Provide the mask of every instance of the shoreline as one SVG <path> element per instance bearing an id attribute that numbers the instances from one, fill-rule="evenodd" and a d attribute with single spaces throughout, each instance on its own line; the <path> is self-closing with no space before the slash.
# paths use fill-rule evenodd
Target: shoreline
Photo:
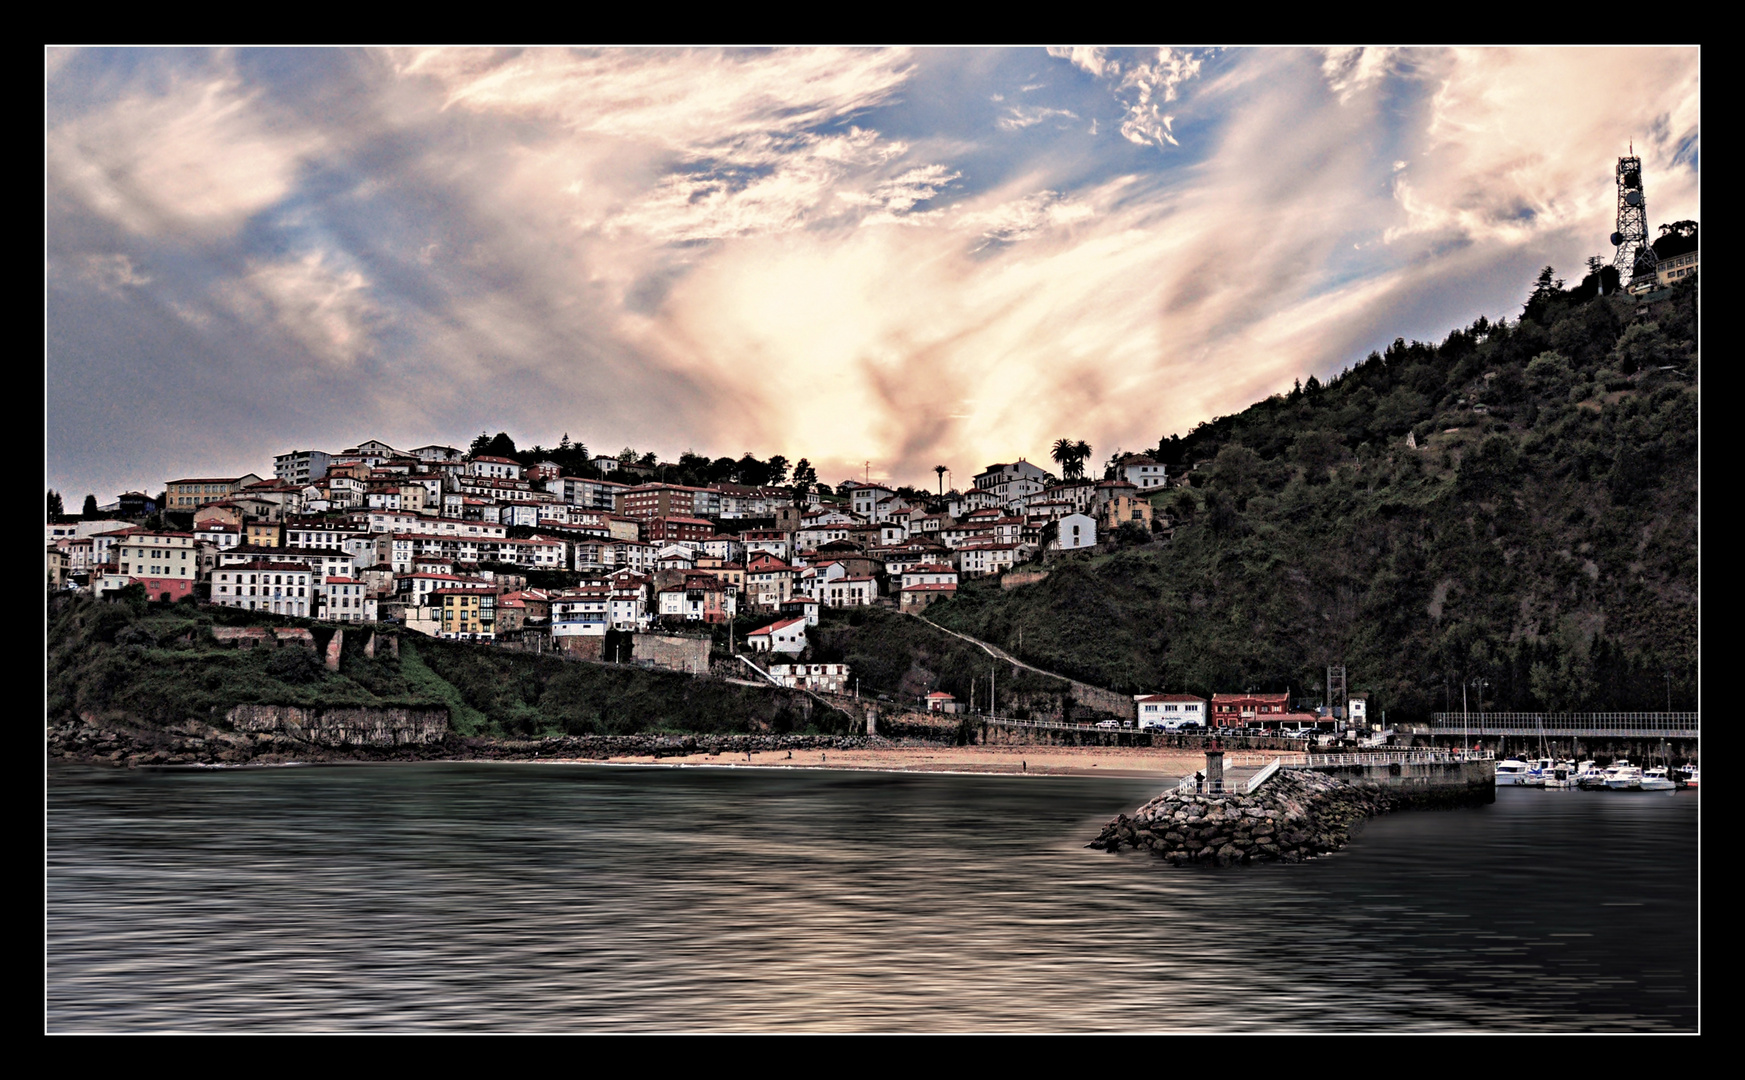
<path id="1" fill-rule="evenodd" d="M 1203 753 L 1173 748 L 895 745 L 879 746 L 742 749 L 687 748 L 688 752 L 624 753 L 595 756 L 558 753 L 455 755 L 406 758 L 317 754 L 264 755 L 245 761 L 125 761 L 80 759 L 80 755 L 49 755 L 63 762 L 160 769 L 287 768 L 313 765 L 447 763 L 555 764 L 636 767 L 927 773 L 942 775 L 1040 777 L 1084 776 L 1171 783 L 1203 766 Z"/>

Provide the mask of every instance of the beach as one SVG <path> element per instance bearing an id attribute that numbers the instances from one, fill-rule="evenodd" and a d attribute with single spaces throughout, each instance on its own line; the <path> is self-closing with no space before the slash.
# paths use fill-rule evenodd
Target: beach
<path id="1" fill-rule="evenodd" d="M 855 749 L 772 751 L 733 754 L 701 752 L 683 756 L 622 756 L 610 758 L 610 763 L 769 768 L 846 769 L 990 774 L 1155 777 L 1161 780 L 1177 779 L 1204 766 L 1204 752 L 1169 748 L 1033 746 L 897 746 Z"/>

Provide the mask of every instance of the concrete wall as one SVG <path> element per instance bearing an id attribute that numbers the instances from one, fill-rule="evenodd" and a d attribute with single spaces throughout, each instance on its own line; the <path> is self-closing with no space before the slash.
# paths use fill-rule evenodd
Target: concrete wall
<path id="1" fill-rule="evenodd" d="M 640 634 L 635 637 L 634 658 L 637 662 L 649 661 L 656 667 L 689 673 L 709 671 L 710 638 L 675 635 Z"/>
<path id="2" fill-rule="evenodd" d="M 1413 762 L 1316 767 L 1313 771 L 1353 784 L 1371 783 L 1418 801 L 1438 802 L 1494 801 L 1495 781 L 1495 762 L 1486 760 L 1458 762 Z"/>

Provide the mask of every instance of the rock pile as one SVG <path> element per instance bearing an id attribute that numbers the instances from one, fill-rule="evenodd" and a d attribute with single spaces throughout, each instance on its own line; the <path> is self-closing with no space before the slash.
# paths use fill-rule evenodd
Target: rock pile
<path id="1" fill-rule="evenodd" d="M 1402 797 L 1373 783 L 1349 783 L 1308 770 L 1279 771 L 1254 795 L 1201 795 L 1171 791 L 1143 805 L 1133 816 L 1119 815 L 1087 846 L 1115 853 L 1124 847 L 1145 849 L 1175 865 L 1206 863 L 1222 866 L 1263 861 L 1297 862 L 1341 848 L 1349 841 L 1353 828 L 1368 816 L 1398 808 Z"/>

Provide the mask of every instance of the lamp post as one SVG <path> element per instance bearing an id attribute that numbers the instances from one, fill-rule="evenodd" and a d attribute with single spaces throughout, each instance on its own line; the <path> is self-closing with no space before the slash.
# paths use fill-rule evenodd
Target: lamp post
<path id="1" fill-rule="evenodd" d="M 1472 681 L 1473 686 L 1477 689 L 1478 702 L 1477 703 L 1481 729 L 1482 728 L 1483 702 L 1483 695 L 1484 691 L 1488 686 L 1488 680 L 1481 678 L 1474 678 Z"/>

